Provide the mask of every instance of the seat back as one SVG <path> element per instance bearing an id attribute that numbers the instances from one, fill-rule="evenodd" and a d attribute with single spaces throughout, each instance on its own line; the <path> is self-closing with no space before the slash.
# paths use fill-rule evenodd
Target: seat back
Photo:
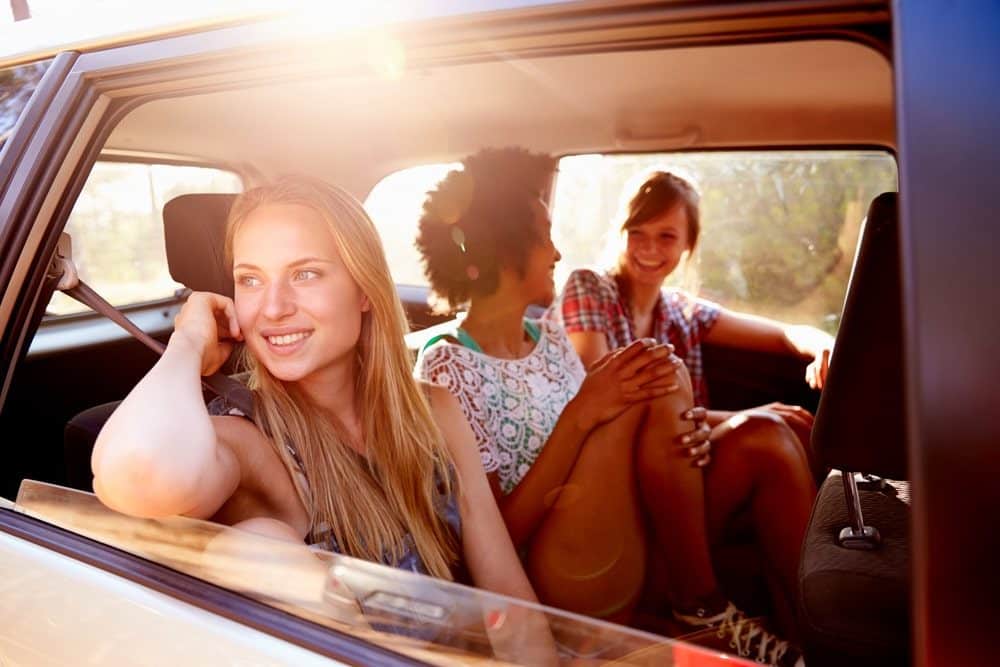
<path id="1" fill-rule="evenodd" d="M 873 200 L 863 227 L 861 240 L 849 283 L 844 309 L 827 379 L 819 404 L 813 431 L 813 447 L 826 465 L 844 470 L 869 473 L 893 479 L 908 479 L 905 412 L 905 386 L 903 374 L 901 274 L 899 243 L 897 193 L 883 193 Z"/>

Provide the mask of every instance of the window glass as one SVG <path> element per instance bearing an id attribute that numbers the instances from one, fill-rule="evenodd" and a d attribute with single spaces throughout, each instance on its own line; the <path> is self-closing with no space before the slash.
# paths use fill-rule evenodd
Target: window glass
<path id="1" fill-rule="evenodd" d="M 577 155 L 561 159 L 552 205 L 553 237 L 564 258 L 557 267 L 556 280 L 560 288 L 571 270 L 586 265 L 611 266 L 619 247 L 622 198 L 635 194 L 624 189 L 637 187 L 636 178 L 654 168 L 675 171 L 692 179 L 701 194 L 701 234 L 689 267 L 679 267 L 667 281 L 733 309 L 836 331 L 861 224 L 871 200 L 881 192 L 897 190 L 896 163 L 889 153 L 870 151 L 771 151 L 655 154 Z"/>
<path id="2" fill-rule="evenodd" d="M 74 207 L 65 229 L 72 239 L 74 261 L 81 278 L 114 306 L 124 306 L 171 297 L 182 286 L 171 279 L 167 266 L 162 217 L 163 204 L 183 193 L 235 192 L 243 190 L 237 174 L 215 168 L 123 162 L 98 162 L 94 167 Z M 86 307 L 58 291 L 52 298 L 47 309 L 48 315 L 62 315 L 87 311 Z"/>
<path id="3" fill-rule="evenodd" d="M 51 61 L 44 61 L 0 70 L 0 149 L 12 130 Z"/>
<path id="4" fill-rule="evenodd" d="M 461 163 L 439 163 L 408 168 L 393 173 L 382 179 L 372 190 L 366 199 L 364 205 L 380 233 L 390 269 L 395 283 L 403 285 L 427 285 L 419 255 L 414 243 L 426 193 L 431 190 L 452 170 L 461 169 Z"/>
<path id="5" fill-rule="evenodd" d="M 560 664 L 721 664 L 727 660 L 714 652 L 643 632 L 402 570 L 306 547 L 302 544 L 269 539 L 218 524 L 178 516 L 154 520 L 130 517 L 108 509 L 93 495 L 26 479 L 21 486 L 14 509 L 39 519 L 239 593 L 318 624 L 432 664 L 541 664 L 556 652 Z M 191 585 L 189 593 L 197 597 L 202 591 Z"/>

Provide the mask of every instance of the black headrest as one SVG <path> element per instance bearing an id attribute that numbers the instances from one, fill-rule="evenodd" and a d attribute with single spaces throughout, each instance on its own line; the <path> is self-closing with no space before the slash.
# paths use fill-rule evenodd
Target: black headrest
<path id="1" fill-rule="evenodd" d="M 819 404 L 812 436 L 813 446 L 823 461 L 831 467 L 873 474 L 894 479 L 907 479 L 907 459 L 902 339 L 902 306 L 897 193 L 884 193 L 875 198 L 870 206 L 848 288 L 844 309 L 827 379 Z"/>
<path id="2" fill-rule="evenodd" d="M 164 206 L 163 213 L 165 244 L 169 270 L 173 279 L 196 291 L 209 291 L 232 297 L 234 290 L 233 278 L 225 265 L 224 249 L 226 220 L 236 194 L 185 194 L 172 199 Z"/>

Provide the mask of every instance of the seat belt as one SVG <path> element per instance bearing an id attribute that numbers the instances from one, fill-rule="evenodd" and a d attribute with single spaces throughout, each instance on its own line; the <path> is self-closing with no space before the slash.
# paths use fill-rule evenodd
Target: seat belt
<path id="1" fill-rule="evenodd" d="M 78 273 L 72 258 L 72 243 L 69 235 L 63 231 L 60 237 L 49 274 L 59 279 L 55 288 L 116 323 L 137 339 L 159 355 L 163 354 L 166 346 L 144 332 L 89 286 L 79 279 Z M 219 372 L 201 379 L 202 384 L 213 393 L 223 398 L 250 418 L 253 414 L 252 396 L 244 385 Z"/>

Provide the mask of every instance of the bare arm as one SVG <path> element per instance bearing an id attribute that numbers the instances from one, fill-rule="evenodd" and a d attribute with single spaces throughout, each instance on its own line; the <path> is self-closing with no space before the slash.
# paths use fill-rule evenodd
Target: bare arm
<path id="1" fill-rule="evenodd" d="M 434 417 L 444 436 L 455 463 L 460 488 L 459 505 L 462 522 L 462 544 L 465 560 L 476 586 L 499 593 L 531 601 L 538 601 L 519 561 L 498 509 L 482 466 L 474 435 L 456 399 L 443 387 L 428 385 Z"/>
<path id="2" fill-rule="evenodd" d="M 761 317 L 726 310 L 722 310 L 714 325 L 709 329 L 704 338 L 707 343 L 767 352 L 788 353 L 814 358 L 806 372 L 806 381 L 814 388 L 821 388 L 825 383 L 833 341 L 830 335 L 814 327 L 803 325 L 792 325 Z"/>
<path id="3" fill-rule="evenodd" d="M 178 326 L 160 360 L 129 394 L 104 425 L 97 439 L 92 457 L 95 491 L 102 502 L 114 509 L 133 516 L 156 517 L 183 514 L 197 518 L 207 518 L 213 515 L 238 487 L 241 475 L 238 459 L 218 435 L 215 421 L 208 413 L 202 399 L 200 380 L 207 359 L 211 366 L 216 361 L 205 350 L 208 335 L 200 335 L 199 331 L 211 329 L 216 345 L 220 337 L 215 333 L 214 299 L 195 294 L 191 298 L 178 317 Z"/>
<path id="4" fill-rule="evenodd" d="M 474 435 L 456 399 L 443 387 L 428 385 L 434 417 L 444 435 L 458 473 L 460 494 L 459 507 L 462 520 L 462 547 L 466 564 L 476 586 L 500 594 L 536 603 L 537 598 L 522 567 L 496 504 L 484 471 Z M 497 629 L 487 617 L 487 631 L 497 657 L 512 660 L 518 657 L 531 664 L 558 664 L 558 657 L 545 614 L 529 608 L 510 606 L 503 611 L 511 617 Z"/>

